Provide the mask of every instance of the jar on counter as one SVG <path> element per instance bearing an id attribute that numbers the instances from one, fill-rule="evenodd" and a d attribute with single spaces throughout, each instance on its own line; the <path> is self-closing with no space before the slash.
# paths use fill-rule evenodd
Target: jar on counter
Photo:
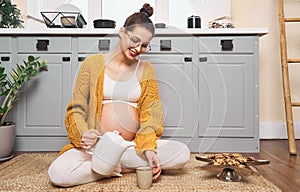
<path id="1" fill-rule="evenodd" d="M 196 16 L 192 15 L 193 16 L 188 17 L 187 23 L 187 27 L 190 28 L 201 28 L 201 20 L 200 16 Z"/>

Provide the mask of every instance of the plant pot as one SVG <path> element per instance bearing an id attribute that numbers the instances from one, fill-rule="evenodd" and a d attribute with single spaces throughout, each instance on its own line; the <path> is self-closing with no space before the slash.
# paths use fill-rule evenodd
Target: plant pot
<path id="1" fill-rule="evenodd" d="M 16 124 L 14 123 L 9 125 L 4 126 L 0 126 L 0 161 L 8 160 L 9 159 L 13 157 L 13 152 L 15 140 L 16 132 Z"/>

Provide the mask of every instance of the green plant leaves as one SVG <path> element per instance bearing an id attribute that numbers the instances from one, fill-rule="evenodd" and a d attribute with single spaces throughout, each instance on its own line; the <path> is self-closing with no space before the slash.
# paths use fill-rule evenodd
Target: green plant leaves
<path id="1" fill-rule="evenodd" d="M 0 67 L 0 86 L 1 94 L 0 94 L 2 97 L 0 101 L 1 101 L 0 112 L 0 125 L 4 125 L 5 119 L 8 113 L 12 108 L 15 100 L 17 96 L 23 85 L 24 84 L 32 78 L 37 76 L 40 72 L 45 71 L 47 71 L 47 66 L 45 61 L 40 62 L 38 57 L 34 57 L 30 55 L 29 57 L 28 55 L 27 61 L 24 61 L 22 65 L 16 64 L 16 69 L 12 69 L 12 72 L 10 73 L 10 77 L 9 79 L 6 73 L 5 75 L 5 69 L 4 67 Z"/>
<path id="2" fill-rule="evenodd" d="M 0 0 L 0 12 L 2 15 L 2 20 L 0 23 L 0 28 L 22 28 L 24 27 L 22 23 L 24 23 L 23 19 L 22 21 L 21 18 L 21 12 L 17 7 L 16 5 L 10 4 L 12 3 L 8 0 Z"/>

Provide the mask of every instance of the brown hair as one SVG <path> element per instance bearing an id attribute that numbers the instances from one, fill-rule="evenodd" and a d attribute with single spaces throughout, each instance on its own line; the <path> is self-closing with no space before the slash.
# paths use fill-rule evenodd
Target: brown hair
<path id="1" fill-rule="evenodd" d="M 142 26 L 144 27 L 154 35 L 155 29 L 153 24 L 150 18 L 149 17 L 153 15 L 153 8 L 148 4 L 146 2 L 140 10 L 140 12 L 135 13 L 129 16 L 126 20 L 123 26 L 124 27 L 129 31 L 132 31 L 137 25 Z"/>

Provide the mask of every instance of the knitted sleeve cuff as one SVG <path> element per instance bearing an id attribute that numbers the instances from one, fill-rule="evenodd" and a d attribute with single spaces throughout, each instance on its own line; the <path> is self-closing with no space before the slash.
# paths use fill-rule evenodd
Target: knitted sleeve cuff
<path id="1" fill-rule="evenodd" d="M 156 149 L 157 145 L 156 140 L 156 136 L 155 132 L 151 132 L 153 133 L 141 134 L 143 133 L 137 133 L 135 139 L 136 147 L 135 147 L 137 155 L 145 159 L 144 152 L 148 150 L 150 150 L 156 152 L 157 152 Z"/>

